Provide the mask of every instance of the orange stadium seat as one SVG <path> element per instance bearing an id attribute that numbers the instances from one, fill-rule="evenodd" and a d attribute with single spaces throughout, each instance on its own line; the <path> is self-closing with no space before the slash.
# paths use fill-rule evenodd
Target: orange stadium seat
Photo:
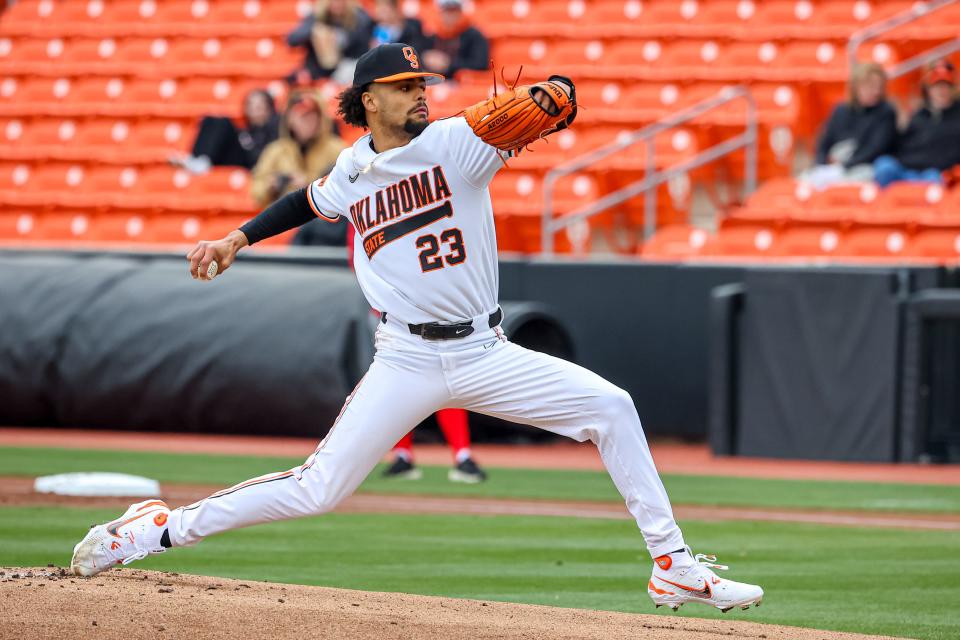
<path id="1" fill-rule="evenodd" d="M 521 0 L 487 0 L 475 4 L 472 19 L 478 24 L 486 25 L 499 36 L 515 33 L 518 24 L 527 21 L 531 8 L 531 3 Z M 420 2 L 421 10 L 424 3 Z"/>
<path id="2" fill-rule="evenodd" d="M 938 218 L 939 204 L 944 201 L 945 191 L 942 185 L 905 182 L 891 184 L 880 192 L 871 209 L 860 213 L 855 219 L 857 225 L 878 226 L 912 226 L 923 219 Z"/>
<path id="3" fill-rule="evenodd" d="M 531 4 L 531 13 L 527 19 L 532 22 L 539 21 L 543 23 L 549 23 L 572 26 L 576 28 L 588 21 L 590 17 L 588 5 L 580 0 L 548 0 Z"/>
<path id="4" fill-rule="evenodd" d="M 15 40 L 7 40 L 8 44 L 3 48 L 7 51 L 0 59 L 5 62 L 28 63 L 46 62 L 57 57 L 62 54 L 63 46 L 63 41 L 58 39 L 54 41 L 37 39 L 20 38 Z"/>
<path id="5" fill-rule="evenodd" d="M 812 41 L 793 41 L 785 43 L 780 49 L 779 54 L 773 62 L 773 66 L 776 70 L 778 79 L 795 82 L 805 81 L 844 82 L 848 71 L 846 55 L 843 47 L 832 42 L 811 40 Z"/>
<path id="6" fill-rule="evenodd" d="M 803 207 L 798 207 L 789 215 L 791 224 L 842 225 L 849 224 L 858 214 L 870 207 L 877 197 L 878 189 L 873 183 L 834 185 L 822 191 L 816 191 L 803 184 L 798 185 L 797 194 L 798 200 L 805 203 Z"/>
<path id="7" fill-rule="evenodd" d="M 830 256 L 835 254 L 841 241 L 841 233 L 833 227 L 803 227 L 799 228 L 789 228 L 781 234 L 777 249 L 784 255 L 804 257 L 819 256 Z"/>
<path id="8" fill-rule="evenodd" d="M 941 259 L 954 262 L 960 259 L 960 228 L 941 230 L 926 230 L 918 232 L 906 248 L 905 253 L 911 257 Z"/>
<path id="9" fill-rule="evenodd" d="M 180 121 L 171 121 L 151 119 L 135 124 L 130 130 L 128 143 L 138 149 L 163 152 L 173 150 L 188 150 L 193 141 L 192 137 L 193 131 L 184 126 Z M 167 159 L 163 156 L 162 161 Z"/>
<path id="10" fill-rule="evenodd" d="M 861 229 L 850 232 L 843 237 L 838 246 L 836 251 L 838 255 L 861 257 L 886 258 L 899 258 L 903 256 L 910 240 L 907 234 L 899 230 L 877 229 Z"/>
<path id="11" fill-rule="evenodd" d="M 641 14 L 642 18 L 646 23 L 659 26 L 664 29 L 669 29 L 678 25 L 685 25 L 687 21 L 684 15 L 684 8 L 692 6 L 691 3 L 676 2 L 672 0 L 654 0 L 656 1 L 641 5 Z M 686 7 L 682 6 L 686 3 Z"/>
<path id="12" fill-rule="evenodd" d="M 568 67 L 573 67 L 602 64 L 605 51 L 602 40 L 562 40 L 551 44 L 549 54 L 551 66 L 557 66 L 562 70 Z"/>
<path id="13" fill-rule="evenodd" d="M 116 40 L 108 38 L 87 38 L 69 41 L 66 58 L 73 65 L 81 64 L 89 67 L 91 71 L 95 71 L 94 65 L 107 61 L 114 61 L 117 48 Z"/>
<path id="14" fill-rule="evenodd" d="M 0 191 L 10 191 L 23 188 L 29 183 L 33 169 L 31 165 L 26 163 L 0 162 Z"/>
<path id="15" fill-rule="evenodd" d="M 586 108 L 583 112 L 597 108 L 613 108 L 621 105 L 621 97 L 624 93 L 625 85 L 616 81 L 604 81 L 588 80 L 577 83 L 577 95 L 578 103 Z"/>
<path id="16" fill-rule="evenodd" d="M 164 62 L 171 48 L 171 40 L 163 37 L 150 38 L 142 37 L 125 38 L 117 42 L 117 50 L 114 57 L 118 60 L 138 65 Z"/>
<path id="17" fill-rule="evenodd" d="M 900 55 L 893 43 L 883 42 L 869 43 L 859 49 L 857 57 L 859 61 L 875 62 L 884 66 L 891 66 L 900 60 Z"/>
<path id="18" fill-rule="evenodd" d="M 193 25 L 200 24 L 210 21 L 212 17 L 210 10 L 211 3 L 204 0 L 165 0 L 156 3 L 155 15 L 151 16 L 153 20 L 163 23 L 187 23 Z"/>
<path id="19" fill-rule="evenodd" d="M 91 159 L 98 159 L 96 148 L 113 147 L 124 144 L 129 140 L 130 122 L 121 120 L 105 119 L 93 119 L 81 124 L 78 130 L 76 141 L 78 146 L 87 149 Z"/>
<path id="20" fill-rule="evenodd" d="M 72 101 L 77 105 L 82 105 L 89 111 L 93 113 L 105 111 L 112 107 L 123 106 L 128 99 L 128 92 L 131 86 L 130 82 L 118 77 L 93 77 L 77 81 L 72 92 Z"/>
<path id="21" fill-rule="evenodd" d="M 745 225 L 732 228 L 721 228 L 716 235 L 714 245 L 716 255 L 735 256 L 751 256 L 770 257 L 778 252 L 780 244 L 778 234 L 774 228 L 761 225 Z"/>
<path id="22" fill-rule="evenodd" d="M 8 243 L 11 241 L 21 241 L 31 237 L 36 225 L 35 214 L 24 212 L 0 212 L 0 242 Z"/>
<path id="23" fill-rule="evenodd" d="M 196 216 L 171 214 L 151 218 L 147 227 L 145 239 L 150 242 L 165 243 L 193 243 L 200 239 L 200 234 L 202 227 L 202 220 Z"/>
<path id="24" fill-rule="evenodd" d="M 181 84 L 173 78 L 166 78 L 161 80 L 149 79 L 134 79 L 123 90 L 124 101 L 132 104 L 156 107 L 162 107 L 163 103 L 171 104 L 178 101 L 178 93 Z"/>
<path id="25" fill-rule="evenodd" d="M 219 38 L 177 38 L 169 41 L 169 46 L 165 58 L 166 62 L 190 65 L 201 65 L 206 62 L 213 62 L 219 59 L 223 45 Z"/>
<path id="26" fill-rule="evenodd" d="M 663 45 L 660 55 L 655 59 L 656 69 L 661 74 L 665 73 L 671 77 L 698 77 L 705 66 L 715 70 L 719 66 L 724 50 L 724 46 L 716 40 L 697 41 L 684 41 L 680 40 Z"/>
<path id="27" fill-rule="evenodd" d="M 219 113 L 236 113 L 240 108 L 243 97 L 251 89 L 256 87 L 258 83 L 250 80 L 240 81 L 234 81 L 227 79 L 190 78 L 182 82 L 177 92 L 177 98 L 180 102 L 209 105 Z M 220 108 L 219 103 L 224 103 L 233 108 Z"/>
<path id="28" fill-rule="evenodd" d="M 120 193 L 135 194 L 138 188 L 137 184 L 139 173 L 135 167 L 119 165 L 98 165 L 90 168 L 87 172 L 86 178 L 84 182 L 86 191 L 91 194 L 104 194 L 111 195 Z"/>
<path id="29" fill-rule="evenodd" d="M 147 220 L 144 216 L 137 214 L 108 213 L 94 217 L 89 237 L 90 241 L 122 243 L 141 242 L 145 240 L 144 235 Z"/>
<path id="30" fill-rule="evenodd" d="M 730 78 L 736 80 L 742 79 L 747 80 L 754 78 L 762 77 L 767 67 L 775 64 L 779 51 L 779 47 L 771 41 L 763 42 L 740 42 L 732 44 L 724 50 L 720 63 L 729 70 Z"/>
<path id="31" fill-rule="evenodd" d="M 35 227 L 31 234 L 31 239 L 58 242 L 66 242 L 71 243 L 88 239 L 90 228 L 90 217 L 84 213 L 76 212 L 67 212 L 59 210 L 55 212 L 49 212 L 37 217 Z"/>
<path id="32" fill-rule="evenodd" d="M 545 39 L 535 38 L 522 38 L 496 41 L 492 49 L 492 59 L 496 67 L 508 64 L 513 65 L 547 64 L 551 59 L 549 55 L 550 45 Z"/>
<path id="33" fill-rule="evenodd" d="M 796 26 L 809 22 L 814 15 L 816 7 L 812 2 L 801 0 L 773 0 L 767 2 L 759 3 L 753 21 L 753 28 L 772 30 L 780 34 L 780 37 L 797 37 Z M 768 33 L 764 33 L 762 37 L 769 37 Z"/>
<path id="34" fill-rule="evenodd" d="M 671 260 L 704 255 L 708 252 L 711 237 L 705 230 L 695 227 L 684 225 L 675 225 L 661 228 L 645 243 L 641 245 L 639 253 L 643 258 Z"/>
<path id="35" fill-rule="evenodd" d="M 754 17 L 756 10 L 754 2 L 738 0 L 713 0 L 702 4 L 692 3 L 697 10 L 688 20 L 686 30 L 693 35 L 705 35 L 709 37 L 721 33 L 725 34 L 736 33 Z"/>
<path id="36" fill-rule="evenodd" d="M 849 0 L 828 0 L 818 3 L 816 12 L 811 21 L 811 29 L 815 29 L 825 37 L 834 38 L 843 38 L 848 37 L 855 31 L 885 18 L 902 9 L 903 5 L 892 3 L 869 2 Z"/>
<path id="37" fill-rule="evenodd" d="M 879 192 L 876 203 L 878 207 L 891 208 L 913 209 L 925 212 L 935 209 L 943 202 L 947 193 L 942 185 L 933 183 L 913 182 L 902 181 L 891 184 Z"/>
<path id="38" fill-rule="evenodd" d="M 636 0 L 609 0 L 592 5 L 589 10 L 589 18 L 605 28 L 628 27 L 646 23 L 646 17 L 642 3 Z"/>
<path id="39" fill-rule="evenodd" d="M 18 165 L 9 173 L 9 189 L 0 182 L 0 204 L 27 209 L 49 209 L 70 200 L 79 190 L 84 178 L 84 166 L 73 164 L 50 163 L 30 166 Z"/>
<path id="40" fill-rule="evenodd" d="M 265 6 L 278 5 L 284 16 L 281 21 L 288 25 L 296 23 L 296 16 L 294 7 L 288 6 L 292 3 L 276 2 L 262 2 L 255 0 L 221 0 L 210 5 L 209 12 L 211 21 L 219 23 L 247 23 L 270 19 L 264 10 Z"/>
<path id="41" fill-rule="evenodd" d="M 303 55 L 300 51 L 288 47 L 283 39 L 275 38 L 237 38 L 224 41 L 220 58 L 240 64 L 246 64 L 257 62 L 279 68 L 285 68 L 302 60 Z"/>

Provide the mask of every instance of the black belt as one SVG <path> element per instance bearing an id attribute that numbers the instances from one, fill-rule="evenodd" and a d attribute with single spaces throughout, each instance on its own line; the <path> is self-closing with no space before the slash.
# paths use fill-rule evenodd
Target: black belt
<path id="1" fill-rule="evenodd" d="M 411 334 L 417 335 L 428 340 L 444 340 L 464 338 L 472 334 L 475 330 L 471 322 L 465 322 L 456 324 L 425 323 L 421 324 L 407 324 Z M 502 308 L 498 307 L 496 311 L 488 316 L 488 328 L 494 328 L 501 323 L 503 316 Z M 386 323 L 387 315 L 385 311 L 381 315 L 381 322 Z"/>

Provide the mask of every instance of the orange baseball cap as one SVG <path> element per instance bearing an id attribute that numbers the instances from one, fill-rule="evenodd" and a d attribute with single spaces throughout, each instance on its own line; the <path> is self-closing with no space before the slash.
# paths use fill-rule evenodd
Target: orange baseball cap
<path id="1" fill-rule="evenodd" d="M 947 61 L 939 61 L 932 66 L 926 73 L 924 77 L 924 83 L 929 86 L 939 82 L 946 82 L 952 85 L 956 83 L 956 76 L 955 69 L 952 64 Z"/>

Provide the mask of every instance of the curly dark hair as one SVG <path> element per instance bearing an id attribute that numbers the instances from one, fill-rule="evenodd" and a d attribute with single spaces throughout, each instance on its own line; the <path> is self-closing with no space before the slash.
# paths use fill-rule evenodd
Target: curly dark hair
<path id="1" fill-rule="evenodd" d="M 342 115 L 346 124 L 367 130 L 368 126 L 365 109 L 361 98 L 364 92 L 368 90 L 368 85 L 361 85 L 359 86 L 351 86 L 341 92 L 338 97 L 339 103 L 338 110 L 338 114 Z"/>

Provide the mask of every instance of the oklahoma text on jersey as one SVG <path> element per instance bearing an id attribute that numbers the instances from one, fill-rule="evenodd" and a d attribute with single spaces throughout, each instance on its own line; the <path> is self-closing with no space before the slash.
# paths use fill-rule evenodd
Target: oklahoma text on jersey
<path id="1" fill-rule="evenodd" d="M 367 196 L 350 206 L 350 216 L 355 228 L 363 237 L 363 246 L 368 258 L 372 258 L 375 253 L 386 244 L 445 217 L 452 217 L 453 210 L 449 200 L 452 195 L 448 182 L 441 167 L 437 165 L 430 170 L 415 174 L 379 190 L 372 196 L 375 204 L 371 206 L 371 196 Z M 367 233 L 401 216 L 407 216 L 400 221 L 372 233 Z M 442 201 L 440 205 L 424 210 L 423 208 Z M 419 211 L 415 215 L 409 216 L 413 211 Z"/>

